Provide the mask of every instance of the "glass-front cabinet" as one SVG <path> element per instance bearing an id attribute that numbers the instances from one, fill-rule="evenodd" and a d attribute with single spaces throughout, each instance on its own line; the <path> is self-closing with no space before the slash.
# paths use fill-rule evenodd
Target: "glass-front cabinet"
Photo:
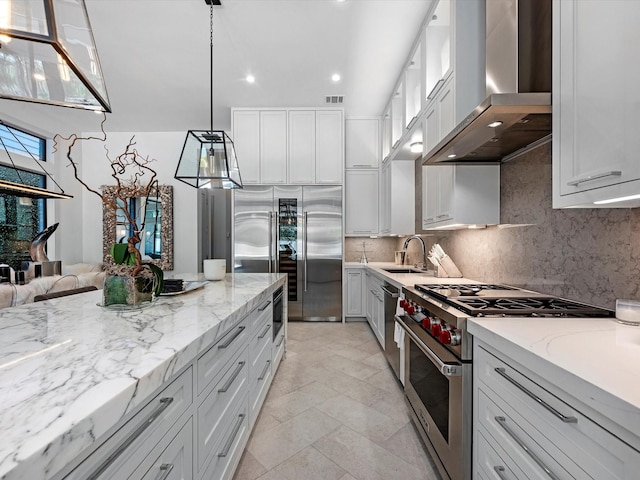
<path id="1" fill-rule="evenodd" d="M 391 102 L 392 130 L 392 151 L 397 141 L 402 137 L 405 129 L 404 116 L 404 82 L 401 82 L 395 92 Z"/>
<path id="2" fill-rule="evenodd" d="M 422 74 L 422 47 L 421 42 L 419 42 L 410 60 L 405 73 L 405 89 L 406 99 L 405 103 L 406 115 L 406 127 L 409 128 L 414 124 L 422 108 Z"/>
<path id="3" fill-rule="evenodd" d="M 427 101 L 432 100 L 444 83 L 452 68 L 451 39 L 452 34 L 451 11 L 451 0 L 440 0 L 425 30 L 425 46 L 424 50 L 425 74 L 425 90 L 427 94 Z"/>

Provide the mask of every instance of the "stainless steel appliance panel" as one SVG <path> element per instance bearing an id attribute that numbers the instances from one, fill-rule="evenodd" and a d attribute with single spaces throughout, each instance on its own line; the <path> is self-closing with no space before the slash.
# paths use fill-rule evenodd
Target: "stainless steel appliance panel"
<path id="1" fill-rule="evenodd" d="M 304 186 L 303 191 L 303 246 L 303 320 L 318 321 L 341 321 L 342 313 L 342 186 Z"/>
<path id="2" fill-rule="evenodd" d="M 273 272 L 274 268 L 273 219 L 273 188 L 266 186 L 257 186 L 234 191 L 234 225 L 235 229 L 234 250 L 234 271 L 238 273 Z"/>
<path id="3" fill-rule="evenodd" d="M 399 295 L 397 288 L 389 283 L 383 284 L 384 300 L 384 311 L 385 333 L 385 344 L 384 353 L 398 380 L 400 375 L 400 351 L 394 339 L 395 321 L 395 317 Z"/>

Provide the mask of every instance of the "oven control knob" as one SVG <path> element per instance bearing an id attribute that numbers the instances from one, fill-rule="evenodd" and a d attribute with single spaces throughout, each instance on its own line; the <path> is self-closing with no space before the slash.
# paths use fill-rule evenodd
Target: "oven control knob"
<path id="1" fill-rule="evenodd" d="M 422 320 L 421 324 L 424 329 L 426 330 L 430 330 L 431 324 L 431 320 L 428 316 L 423 319 Z"/>
<path id="2" fill-rule="evenodd" d="M 433 323 L 432 321 L 431 328 L 431 334 L 436 338 L 438 338 L 442 329 L 442 326 L 438 323 Z"/>
<path id="3" fill-rule="evenodd" d="M 406 313 L 409 315 L 414 315 L 415 313 L 415 307 L 412 303 L 405 308 Z"/>
<path id="4" fill-rule="evenodd" d="M 407 301 L 404 299 L 400 299 L 400 302 L 399 303 L 401 308 L 405 309 L 406 305 L 407 305 Z"/>
<path id="5" fill-rule="evenodd" d="M 459 345 L 460 341 L 460 338 L 457 332 L 452 330 L 442 330 L 438 338 L 440 342 L 445 345 Z"/>

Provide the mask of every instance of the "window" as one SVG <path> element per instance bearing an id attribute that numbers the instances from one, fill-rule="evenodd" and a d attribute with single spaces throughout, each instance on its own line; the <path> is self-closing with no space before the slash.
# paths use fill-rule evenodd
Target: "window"
<path id="1" fill-rule="evenodd" d="M 29 248 L 35 235 L 46 227 L 46 201 L 12 195 L 0 194 L 0 263 L 6 263 L 16 270 L 21 270 L 22 262 L 31 260 Z M 31 154 L 38 160 L 45 161 L 45 140 L 0 123 L 0 136 L 9 152 L 27 156 Z M 0 164 L 0 179 L 22 184 L 46 188 L 46 175 L 15 168 L 11 166 Z"/>

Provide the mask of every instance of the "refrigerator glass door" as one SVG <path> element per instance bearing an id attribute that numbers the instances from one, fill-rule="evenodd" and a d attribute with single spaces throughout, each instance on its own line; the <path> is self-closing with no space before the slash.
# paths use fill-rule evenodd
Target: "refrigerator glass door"
<path id="1" fill-rule="evenodd" d="M 238 273 L 253 273 L 258 272 L 266 273 L 275 271 L 274 252 L 275 248 L 273 240 L 274 234 L 273 187 L 257 186 L 234 191 L 234 222 L 235 226 L 234 257 L 234 271 Z"/>
<path id="2" fill-rule="evenodd" d="M 303 320 L 320 321 L 341 321 L 342 315 L 342 188 L 338 186 L 304 186 L 303 191 L 303 290 Z"/>

